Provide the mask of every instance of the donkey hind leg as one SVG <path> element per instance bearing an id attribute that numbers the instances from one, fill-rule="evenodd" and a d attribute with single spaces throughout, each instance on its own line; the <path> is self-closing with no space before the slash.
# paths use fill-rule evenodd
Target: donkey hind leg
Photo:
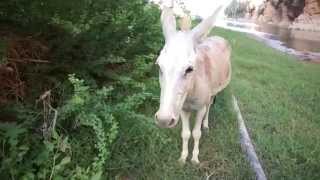
<path id="1" fill-rule="evenodd" d="M 207 106 L 205 117 L 203 121 L 202 128 L 205 132 L 208 132 L 209 130 L 208 120 L 209 116 L 210 109 L 211 105 L 215 103 L 215 99 L 216 97 L 214 96 L 212 97 L 210 102 Z"/>
<path id="2" fill-rule="evenodd" d="M 191 162 L 194 164 L 196 164 L 200 163 L 198 158 L 199 150 L 199 141 L 201 137 L 201 125 L 203 120 L 206 113 L 206 106 L 205 106 L 197 112 L 196 117 L 195 125 L 192 132 L 193 137 L 194 141 L 194 146 L 192 156 Z"/>
<path id="3" fill-rule="evenodd" d="M 182 164 L 184 164 L 186 161 L 188 154 L 188 142 L 191 135 L 189 121 L 191 113 L 192 112 L 188 112 L 182 111 L 180 117 L 181 115 L 182 126 L 182 130 L 181 134 L 182 140 L 182 150 L 181 155 L 179 159 L 179 162 Z"/>

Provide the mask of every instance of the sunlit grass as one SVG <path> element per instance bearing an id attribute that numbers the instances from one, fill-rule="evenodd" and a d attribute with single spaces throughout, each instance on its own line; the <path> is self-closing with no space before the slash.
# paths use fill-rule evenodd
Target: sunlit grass
<path id="1" fill-rule="evenodd" d="M 209 176 L 213 179 L 253 179 L 248 165 L 242 153 L 238 140 L 238 133 L 237 124 L 231 110 L 231 100 L 230 102 L 231 92 L 229 87 L 217 98 L 216 103 L 211 111 L 211 117 L 209 121 L 210 131 L 208 134 L 203 134 L 200 145 L 200 153 L 199 158 L 201 162 L 200 166 L 193 165 L 189 162 L 192 152 L 193 145 L 191 137 L 189 147 L 189 158 L 185 166 L 181 166 L 177 161 L 180 155 L 181 147 L 181 136 L 180 138 L 181 129 L 180 125 L 174 129 L 163 129 L 155 128 L 154 132 L 168 134 L 167 145 L 158 144 L 159 140 L 151 136 L 145 135 L 144 142 L 137 142 L 137 145 L 145 143 L 150 143 L 146 146 L 149 149 L 142 149 L 138 147 L 132 148 L 126 152 L 128 159 L 138 159 L 138 161 L 132 162 L 128 162 L 128 167 L 122 167 L 118 170 L 112 171 L 112 175 L 121 178 L 127 177 L 139 179 L 166 179 L 170 180 L 177 179 L 185 180 L 200 179 L 205 179 Z M 152 117 L 158 105 L 156 104 L 147 108 L 147 114 Z M 127 132 L 130 134 L 136 134 L 140 132 Z M 131 156 L 139 156 L 139 158 L 135 158 Z M 137 129 L 133 127 L 130 129 Z"/>
<path id="2" fill-rule="evenodd" d="M 112 167 L 109 174 L 119 179 L 127 178 L 144 179 L 184 179 L 206 179 L 209 175 L 211 179 L 255 179 L 254 175 L 251 170 L 240 147 L 239 140 L 239 133 L 236 119 L 233 113 L 231 103 L 231 93 L 235 94 L 240 104 L 240 108 L 246 121 L 250 133 L 263 166 L 269 179 L 320 179 L 320 108 L 320 65 L 300 62 L 294 58 L 281 53 L 243 34 L 217 28 L 213 33 L 228 39 L 233 49 L 232 54 L 233 74 L 231 85 L 217 96 L 216 103 L 212 109 L 209 122 L 210 132 L 201 138 L 199 158 L 201 162 L 200 166 L 191 165 L 188 161 L 184 167 L 177 163 L 181 149 L 180 127 L 173 129 L 161 129 L 154 127 L 151 132 L 166 134 L 169 139 L 162 139 L 167 141 L 166 145 L 159 144 L 159 139 L 144 134 L 143 142 L 133 142 L 149 149 L 136 147 L 127 151 L 118 157 L 127 157 L 124 167 Z M 147 80 L 152 94 L 159 95 L 159 87 L 157 87 L 157 77 L 156 72 L 153 77 Z M 143 110 L 148 116 L 152 117 L 159 104 L 148 104 Z M 128 134 L 146 133 L 150 132 L 140 132 L 138 128 L 134 128 L 134 123 L 128 121 Z M 114 160 L 125 160 L 120 158 L 114 157 Z M 189 145 L 192 151 L 192 138 Z M 153 122 L 149 122 L 151 126 L 155 126 Z M 126 142 L 121 140 L 117 143 Z M 134 162 L 129 160 L 134 158 Z"/>
<path id="3" fill-rule="evenodd" d="M 315 64 L 298 61 L 295 58 L 281 53 L 249 38 L 245 35 L 235 32 L 218 29 L 216 33 L 228 39 L 232 45 L 233 49 L 232 57 L 233 67 L 232 91 L 238 98 L 243 115 L 246 121 L 257 150 L 265 168 L 266 172 L 270 179 L 320 179 L 320 104 L 320 64 Z"/>

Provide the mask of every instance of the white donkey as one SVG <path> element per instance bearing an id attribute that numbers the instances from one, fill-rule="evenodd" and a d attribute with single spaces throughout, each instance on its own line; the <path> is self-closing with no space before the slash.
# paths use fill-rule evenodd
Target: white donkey
<path id="1" fill-rule="evenodd" d="M 201 136 L 201 128 L 208 129 L 208 121 L 209 109 L 215 95 L 226 87 L 230 81 L 231 73 L 231 68 L 230 57 L 231 49 L 227 41 L 222 38 L 217 36 L 205 38 L 212 26 L 220 9 L 219 8 L 208 18 L 203 21 L 191 30 L 187 30 L 183 27 L 181 31 L 176 31 L 176 23 L 174 14 L 170 8 L 165 7 L 162 11 L 161 19 L 163 32 L 165 39 L 165 44 L 156 62 L 159 66 L 159 79 L 161 88 L 160 107 L 155 116 L 157 125 L 166 128 L 171 128 L 176 126 L 180 117 L 182 122 L 182 151 L 179 161 L 184 164 L 188 155 L 188 141 L 191 135 L 189 124 L 189 119 L 192 111 L 196 111 L 196 116 L 195 125 L 192 131 L 192 135 L 194 139 L 194 147 L 191 162 L 196 164 L 199 163 L 198 155 L 199 153 L 199 140 Z"/>

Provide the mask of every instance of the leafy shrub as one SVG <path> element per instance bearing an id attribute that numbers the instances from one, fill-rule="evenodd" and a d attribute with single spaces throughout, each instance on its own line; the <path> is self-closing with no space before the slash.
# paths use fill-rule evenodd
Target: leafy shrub
<path id="1" fill-rule="evenodd" d="M 118 125 L 112 115 L 110 105 L 106 101 L 110 93 L 111 89 L 103 88 L 96 90 L 91 89 L 85 85 L 83 80 L 76 79 L 74 75 L 70 75 L 69 79 L 74 88 L 74 93 L 71 98 L 66 104 L 59 109 L 60 114 L 59 117 L 60 124 L 67 120 L 77 124 L 78 128 L 82 126 L 91 128 L 95 139 L 94 146 L 97 151 L 97 155 L 89 162 L 85 165 L 81 165 L 72 163 L 74 158 L 81 158 L 71 156 L 73 151 L 82 149 L 74 149 L 70 143 L 68 133 L 59 132 L 53 131 L 51 139 L 45 139 L 39 134 L 26 128 L 31 126 L 27 124 L 5 123 L 0 123 L 1 142 L 6 147 L 2 149 L 1 158 L 1 176 L 14 178 L 49 179 L 54 178 L 71 177 L 77 179 L 89 179 L 94 177 L 99 179 L 103 172 L 104 165 L 110 157 L 110 146 L 117 136 Z M 23 118 L 28 118 L 29 121 L 33 119 L 25 114 Z M 94 149 L 89 150 L 94 151 Z"/>
<path id="2" fill-rule="evenodd" d="M 71 157 L 71 148 L 69 142 L 68 137 L 54 132 L 50 140 L 46 140 L 41 137 L 40 133 L 35 133 L 24 124 L 20 125 L 13 123 L 0 123 L 0 141 L 3 146 L 0 157 L 1 161 L 0 176 L 5 179 L 51 179 L 53 176 L 58 177 L 63 177 L 65 167 L 70 163 Z"/>
<path id="3" fill-rule="evenodd" d="M 68 77 L 70 81 L 74 87 L 74 93 L 71 99 L 61 108 L 62 118 L 74 121 L 78 121 L 78 125 L 83 125 L 92 128 L 96 140 L 95 147 L 98 151 L 98 155 L 96 156 L 92 165 L 88 168 L 87 172 L 93 176 L 98 176 L 102 174 L 103 166 L 110 156 L 110 146 L 116 137 L 118 127 L 117 123 L 112 115 L 112 109 L 109 104 L 106 103 L 107 98 L 110 94 L 111 88 L 108 89 L 104 87 L 101 89 L 93 91 L 88 86 L 84 85 L 84 81 L 76 78 L 73 74 Z"/>
<path id="4" fill-rule="evenodd" d="M 48 56 L 50 63 L 31 66 L 26 66 L 21 73 L 29 89 L 27 99 L 17 105 L 7 107 L 16 119 L 15 123 L 0 123 L 1 143 L 6 145 L 0 155 L 1 165 L 0 176 L 6 178 L 25 179 L 86 179 L 101 178 L 106 176 L 113 177 L 120 173 L 141 168 L 149 162 L 154 163 L 154 158 L 161 158 L 156 154 L 171 141 L 167 133 L 159 131 L 153 120 L 154 108 L 158 100 L 158 83 L 155 77 L 154 61 L 162 43 L 162 36 L 159 20 L 160 13 L 158 8 L 144 0 L 134 0 L 130 1 L 94 0 L 47 1 L 37 0 L 30 2 L 26 0 L 16 0 L 0 2 L 0 20 L 5 21 L 33 37 L 41 39 L 49 49 Z M 56 129 L 48 139 L 43 138 L 41 134 L 41 124 L 44 113 L 40 108 L 34 106 L 34 102 L 41 92 L 51 90 L 53 95 L 52 106 L 58 110 L 58 115 Z M 148 149 L 149 157 L 145 157 L 140 153 Z M 67 78 L 69 74 L 77 74 L 78 78 L 72 75 Z M 100 88 L 104 86 L 114 88 Z M 16 143 L 10 144 L 11 140 Z"/>

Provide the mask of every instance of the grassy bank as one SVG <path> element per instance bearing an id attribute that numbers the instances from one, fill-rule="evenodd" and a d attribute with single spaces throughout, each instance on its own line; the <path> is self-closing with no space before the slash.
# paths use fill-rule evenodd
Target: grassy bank
<path id="1" fill-rule="evenodd" d="M 93 45 L 107 49 L 104 42 L 97 43 L 89 43 L 84 46 L 93 48 L 89 57 L 83 56 L 73 49 L 53 53 L 55 58 L 64 57 L 61 61 L 55 62 L 55 66 L 41 66 L 42 71 L 38 71 L 31 66 L 24 79 L 32 90 L 30 101 L 17 102 L 5 108 L 0 107 L 0 141 L 3 147 L 0 152 L 0 177 L 7 179 L 64 179 L 90 179 L 101 175 L 105 179 L 191 179 L 233 179 L 255 179 L 239 145 L 239 134 L 236 119 L 232 111 L 231 100 L 232 93 L 237 96 L 244 117 L 269 179 L 320 179 L 320 157 L 320 136 L 320 111 L 318 103 L 320 99 L 320 65 L 300 62 L 242 34 L 217 28 L 213 33 L 228 39 L 233 49 L 232 55 L 233 73 L 232 81 L 229 87 L 218 95 L 215 106 L 211 109 L 210 124 L 210 132 L 203 135 L 200 145 L 200 166 L 195 166 L 188 163 L 183 167 L 177 163 L 181 150 L 180 126 L 174 129 L 161 129 L 155 126 L 153 116 L 159 104 L 158 68 L 154 65 L 155 54 L 162 44 L 159 22 L 150 20 L 149 24 L 154 24 L 155 35 L 149 34 L 147 44 L 137 40 L 137 45 L 148 45 L 148 47 L 141 47 L 134 44 L 125 53 L 121 47 L 114 50 L 115 55 L 107 59 L 91 57 L 96 54 Z M 51 117 L 36 99 L 43 93 L 43 89 L 52 89 L 54 100 L 51 104 L 58 109 L 59 114 L 55 133 L 49 138 L 44 138 L 43 121 Z M 80 41 L 71 38 L 69 43 L 77 45 Z M 72 78 L 66 83 L 67 74 L 77 74 Z M 114 23 L 126 29 L 128 24 Z M 32 87 L 27 77 L 38 85 Z M 115 88 L 101 89 L 101 85 Z M 147 27 L 152 27 L 144 22 L 138 22 Z M 61 44 L 53 38 L 54 44 Z M 124 47 L 129 47 L 124 43 L 119 43 Z M 140 33 L 141 29 L 137 28 L 135 32 Z M 192 151 L 192 138 L 189 145 Z M 117 30 L 118 26 L 109 25 Z M 88 59 L 97 59 L 94 63 Z M 109 55 L 108 51 L 100 54 Z M 84 39 L 90 40 L 92 36 Z M 135 54 L 139 49 L 141 53 Z M 83 81 L 74 77 L 85 79 Z M 153 12 L 159 15 L 158 11 Z"/>
<path id="2" fill-rule="evenodd" d="M 181 152 L 181 130 L 180 123 L 175 129 L 161 129 L 156 126 L 153 118 L 150 118 L 149 122 L 145 122 L 138 124 L 139 119 L 125 123 L 126 130 L 123 130 L 125 136 L 141 136 L 137 134 L 143 134 L 143 139 L 132 138 L 120 137 L 115 146 L 113 156 L 110 161 L 112 163 L 106 168 L 112 178 L 115 177 L 121 179 L 126 177 L 136 179 L 172 179 L 183 180 L 206 179 L 210 176 L 210 179 L 254 179 L 254 176 L 250 170 L 249 165 L 246 161 L 240 148 L 239 140 L 237 122 L 232 111 L 231 96 L 231 88 L 228 88 L 222 92 L 216 100 L 216 102 L 210 113 L 210 132 L 204 133 L 200 142 L 200 150 L 199 159 L 202 163 L 198 166 L 192 165 L 190 161 L 193 146 L 191 137 L 189 144 L 189 157 L 185 166 L 181 166 L 177 161 Z M 150 79 L 146 79 L 145 82 L 148 86 L 149 92 L 156 96 L 160 95 L 158 84 L 157 72 Z M 145 102 L 145 106 L 141 110 L 147 117 L 153 117 L 159 105 L 157 100 L 153 102 Z M 145 131 L 144 123 L 148 128 L 152 127 L 152 135 L 149 131 Z M 158 71 L 156 66 L 154 72 Z M 124 162 L 115 163 L 122 160 Z M 162 137 L 157 135 L 164 135 Z"/>
<path id="3" fill-rule="evenodd" d="M 181 148 L 180 127 L 172 130 L 156 129 L 161 133 L 165 133 L 170 137 L 169 142 L 166 146 L 149 146 L 153 149 L 145 151 L 141 164 L 135 164 L 133 168 L 123 169 L 115 172 L 120 177 L 127 176 L 139 179 L 204 179 L 211 174 L 211 179 L 254 179 L 254 176 L 240 148 L 239 141 L 237 122 L 231 108 L 231 93 L 235 94 L 238 98 L 242 112 L 264 168 L 269 179 L 319 179 L 320 145 L 320 139 L 318 135 L 320 131 L 320 107 L 318 103 L 320 99 L 320 65 L 307 63 L 298 61 L 293 57 L 283 54 L 241 33 L 216 28 L 213 33 L 228 39 L 233 49 L 232 55 L 233 69 L 233 75 L 231 85 L 217 97 L 217 101 L 211 112 L 210 124 L 211 128 L 209 134 L 202 136 L 200 148 L 200 168 L 188 164 L 182 168 L 176 161 L 179 157 Z M 149 116 L 153 116 L 158 104 L 154 104 L 149 110 Z M 152 94 L 160 94 L 155 89 Z M 156 74 L 153 81 L 157 80 Z"/>
<path id="4" fill-rule="evenodd" d="M 220 35 L 228 39 L 232 45 L 233 49 L 232 57 L 233 67 L 232 91 L 238 98 L 243 115 L 246 121 L 257 150 L 264 166 L 267 174 L 270 179 L 320 179 L 320 139 L 319 135 L 320 131 L 320 65 L 298 61 L 293 57 L 281 53 L 249 38 L 245 35 L 236 32 L 217 30 L 216 34 Z"/>

